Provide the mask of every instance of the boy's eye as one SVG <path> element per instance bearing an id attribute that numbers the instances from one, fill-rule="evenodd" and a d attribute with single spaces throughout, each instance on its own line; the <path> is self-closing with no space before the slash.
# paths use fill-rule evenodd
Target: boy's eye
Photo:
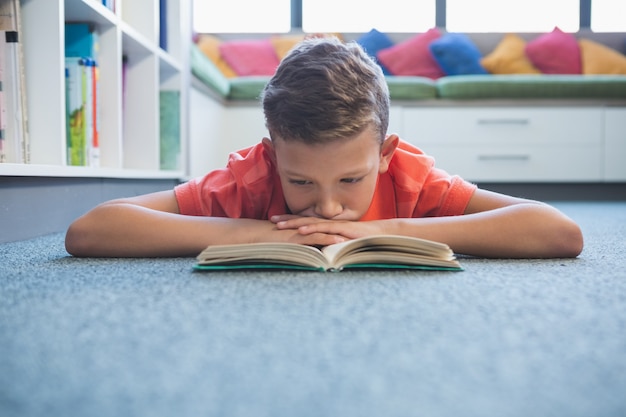
<path id="1" fill-rule="evenodd" d="M 305 180 L 295 180 L 291 179 L 293 180 L 289 180 L 289 183 L 295 185 L 305 185 L 310 184 L 310 182 Z"/>
<path id="2" fill-rule="evenodd" d="M 340 180 L 342 181 L 340 182 L 344 183 L 351 184 L 359 182 L 363 178 L 345 178 Z"/>

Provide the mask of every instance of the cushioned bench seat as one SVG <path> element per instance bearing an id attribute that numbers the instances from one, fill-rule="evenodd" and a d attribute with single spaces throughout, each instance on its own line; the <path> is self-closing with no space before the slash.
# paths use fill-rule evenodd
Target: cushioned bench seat
<path id="1" fill-rule="evenodd" d="M 445 99 L 582 99 L 626 99 L 626 76 L 620 75 L 469 75 L 459 76 L 443 77 L 437 80 L 438 97 Z"/>
<path id="2" fill-rule="evenodd" d="M 467 100 L 486 99 L 626 99 L 626 75 L 467 75 L 447 76 L 434 80 L 425 77 L 409 76 L 387 76 L 391 100 L 418 100 L 441 99 Z M 191 57 L 192 72 L 197 78 L 225 101 L 258 100 L 260 93 L 270 77 L 266 76 L 254 76 L 227 78 L 216 67 L 197 47 L 193 46 Z"/>
<path id="3" fill-rule="evenodd" d="M 230 100 L 258 100 L 263 89 L 270 78 L 266 76 L 247 76 L 245 77 L 239 77 L 230 79 L 231 87 L 230 92 L 227 98 Z"/>
<path id="4" fill-rule="evenodd" d="M 438 96 L 436 82 L 429 78 L 414 76 L 387 76 L 386 78 L 390 94 L 391 100 L 413 100 L 436 99 Z"/>

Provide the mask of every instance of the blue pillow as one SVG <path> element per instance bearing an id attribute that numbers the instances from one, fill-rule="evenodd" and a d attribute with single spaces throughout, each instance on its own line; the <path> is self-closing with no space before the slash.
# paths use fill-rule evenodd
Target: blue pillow
<path id="1" fill-rule="evenodd" d="M 382 50 L 390 47 L 394 45 L 392 41 L 386 34 L 382 33 L 375 29 L 373 29 L 363 35 L 355 41 L 361 45 L 366 52 L 373 58 L 376 59 L 377 53 Z M 391 72 L 381 63 L 377 61 L 381 67 L 385 75 L 391 75 Z"/>
<path id="2" fill-rule="evenodd" d="M 431 53 L 446 75 L 460 75 L 483 74 L 488 74 L 488 71 L 479 63 L 482 57 L 480 52 L 476 46 L 467 35 L 459 33 L 447 33 L 438 39 L 432 42 L 429 46 Z"/>

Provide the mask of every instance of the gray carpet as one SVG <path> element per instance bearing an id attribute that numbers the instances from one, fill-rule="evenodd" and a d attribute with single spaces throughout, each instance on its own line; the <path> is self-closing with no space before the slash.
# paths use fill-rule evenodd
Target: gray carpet
<path id="1" fill-rule="evenodd" d="M 64 251 L 62 234 L 0 245 L 0 416 L 7 416 L 439 416 L 626 416 L 626 203 L 562 203 L 556 205 L 582 224 L 587 243 L 583 254 L 576 260 L 499 260 L 461 259 L 465 272 L 281 273 L 193 273 L 193 259 L 74 259 Z"/>

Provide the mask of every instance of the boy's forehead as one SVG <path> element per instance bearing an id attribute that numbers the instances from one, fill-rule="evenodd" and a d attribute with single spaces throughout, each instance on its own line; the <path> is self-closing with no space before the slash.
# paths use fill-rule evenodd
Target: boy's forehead
<path id="1" fill-rule="evenodd" d="M 356 140 L 348 142 L 336 142 L 334 141 L 309 144 L 301 141 L 277 141 L 274 145 L 278 158 L 284 162 L 295 161 L 293 162 L 312 159 L 327 161 L 335 160 L 337 162 L 341 160 L 357 162 L 356 161 L 368 159 L 372 154 L 379 154 L 380 146 L 376 140 Z"/>
<path id="2" fill-rule="evenodd" d="M 377 162 L 380 151 L 380 143 L 369 135 L 360 134 L 353 138 L 314 144 L 310 144 L 300 141 L 279 140 L 274 142 L 277 163 L 280 171 L 294 174 L 312 172 L 336 172 L 341 171 L 343 175 L 351 173 L 357 174 L 370 169 Z"/>
<path id="3" fill-rule="evenodd" d="M 320 139 L 314 138 L 306 139 L 284 137 L 273 135 L 271 140 L 275 147 L 294 145 L 292 147 L 316 149 L 325 148 L 334 148 L 336 149 L 352 142 L 360 142 L 360 146 L 369 146 L 368 142 L 373 146 L 381 146 L 381 140 L 379 140 L 378 134 L 372 126 L 365 128 L 360 132 L 351 137 L 339 137 L 335 139 Z"/>

